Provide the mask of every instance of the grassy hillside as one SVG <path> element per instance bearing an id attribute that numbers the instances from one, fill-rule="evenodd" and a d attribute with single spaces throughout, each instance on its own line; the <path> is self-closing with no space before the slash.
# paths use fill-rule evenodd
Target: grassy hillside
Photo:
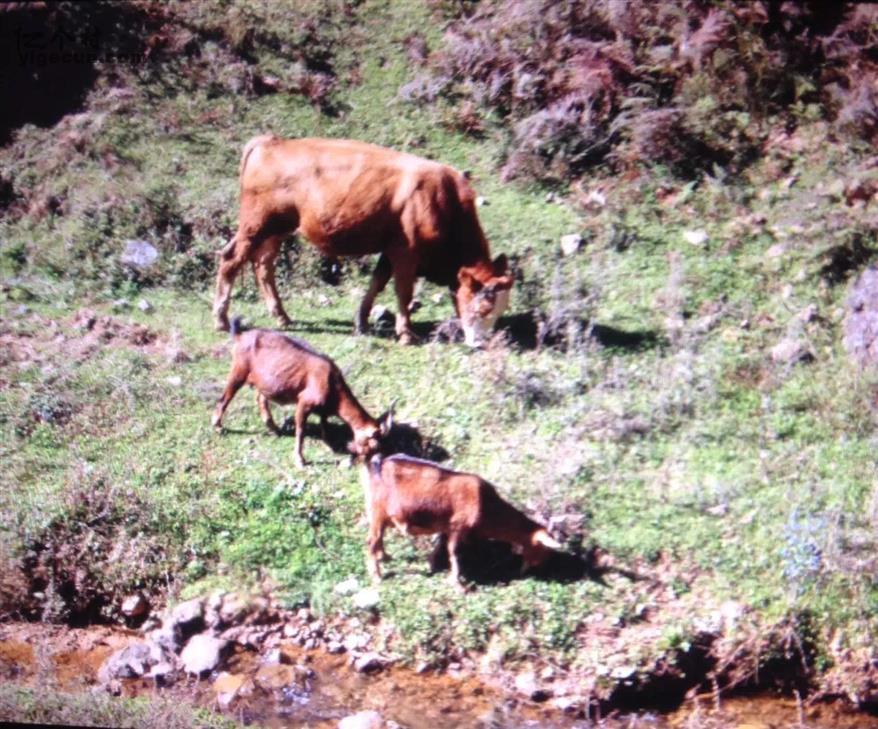
<path id="1" fill-rule="evenodd" d="M 418 293 L 421 346 L 401 347 L 387 333 L 353 338 L 350 326 L 371 262 L 344 261 L 338 284 L 324 283 L 325 266 L 305 243 L 291 243 L 282 267 L 282 294 L 297 334 L 336 359 L 364 406 L 377 415 L 394 399 L 409 449 L 486 476 L 508 497 L 549 524 L 592 569 L 578 580 L 557 572 L 518 580 L 514 557 L 499 550 L 468 557 L 475 587 L 463 596 L 426 568 L 427 545 L 389 537 L 392 576 L 380 586 L 377 630 L 390 649 L 413 663 L 481 659 L 483 667 L 550 665 L 577 672 L 599 694 L 698 664 L 725 682 L 786 677 L 790 666 L 816 689 L 868 700 L 878 597 L 874 581 L 876 374 L 852 361 L 841 344 L 848 283 L 874 258 L 875 206 L 852 192 L 874 179 L 872 150 L 825 118 L 801 119 L 787 129 L 766 116 L 756 158 L 731 173 L 717 165 L 688 176 L 669 166 L 612 167 L 608 161 L 548 188 L 500 179 L 510 136 L 500 123 L 466 135 L 451 97 L 413 103 L 398 92 L 418 74 L 412 39 L 441 49 L 443 27 L 459 4 L 366 0 L 356 3 L 133 4 L 118 12 L 147 61 L 101 65 L 82 101 L 50 125 L 19 127 L 1 152 L 0 295 L 0 549 L 4 614 L 72 621 L 116 617 L 121 598 L 140 587 L 172 598 L 224 586 L 272 585 L 291 604 L 308 603 L 319 612 L 355 615 L 356 608 L 332 587 L 353 575 L 366 585 L 361 488 L 342 452 L 342 426 L 332 429 L 335 451 L 309 430 L 306 471 L 293 468 L 292 441 L 265 433 L 252 397 L 243 391 L 228 410 L 226 435 L 213 433 L 209 417 L 228 369 L 228 338 L 211 330 L 213 258 L 235 227 L 237 162 L 241 145 L 255 133 L 360 138 L 471 169 L 492 251 L 510 254 L 518 276 L 510 312 L 490 346 L 479 352 L 432 335 L 433 326 L 453 315 L 447 293 L 425 284 Z M 272 326 L 249 273 L 237 287 L 232 309 L 255 325 Z M 137 271 L 119 261 L 128 239 L 146 239 L 161 253 L 153 267 Z M 577 231 L 585 240 L 578 254 L 561 256 L 559 237 Z M 104 29 L 102 17 L 69 7 L 70 16 Z"/>

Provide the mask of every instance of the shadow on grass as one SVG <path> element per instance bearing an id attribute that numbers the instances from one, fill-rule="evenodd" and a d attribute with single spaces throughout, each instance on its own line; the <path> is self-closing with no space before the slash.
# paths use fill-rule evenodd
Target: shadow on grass
<path id="1" fill-rule="evenodd" d="M 542 332 L 540 324 L 534 316 L 533 312 L 522 312 L 499 318 L 498 329 L 507 332 L 510 342 L 524 350 L 534 350 L 540 348 L 564 348 L 565 343 L 563 335 L 556 332 Z M 648 351 L 663 345 L 666 341 L 658 332 L 651 330 L 625 330 L 593 322 L 590 327 L 590 338 L 603 347 L 634 352 Z M 589 321 L 579 319 L 576 323 L 581 331 L 589 331 Z"/>
<path id="2" fill-rule="evenodd" d="M 521 578 L 535 578 L 539 580 L 563 583 L 570 583 L 588 579 L 606 587 L 605 575 L 616 574 L 633 581 L 647 579 L 634 571 L 614 566 L 608 566 L 602 563 L 603 552 L 598 547 L 570 552 L 552 552 L 549 558 L 540 566 L 522 573 L 522 558 L 515 553 L 510 545 L 502 542 L 476 539 L 472 539 L 457 550 L 462 575 L 466 580 L 479 585 L 490 585 L 505 584 Z M 437 541 L 430 557 L 430 568 L 433 573 L 448 569 L 447 541 L 443 534 Z"/>

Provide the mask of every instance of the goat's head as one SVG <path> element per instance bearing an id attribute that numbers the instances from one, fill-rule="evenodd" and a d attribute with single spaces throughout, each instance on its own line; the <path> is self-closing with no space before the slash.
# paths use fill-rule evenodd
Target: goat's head
<path id="1" fill-rule="evenodd" d="M 389 433 L 393 426 L 393 404 L 374 424 L 367 425 L 361 428 L 354 428 L 353 439 L 347 446 L 348 451 L 354 456 L 368 458 L 380 451 L 382 441 Z"/>
<path id="2" fill-rule="evenodd" d="M 463 268 L 458 273 L 459 286 L 456 293 L 458 307 L 466 343 L 471 346 L 478 346 L 488 338 L 495 324 L 508 305 L 510 290 L 513 283 L 513 276 L 509 271 L 506 256 L 501 254 L 493 262 L 493 274 L 487 279 L 476 278 L 473 269 Z"/>

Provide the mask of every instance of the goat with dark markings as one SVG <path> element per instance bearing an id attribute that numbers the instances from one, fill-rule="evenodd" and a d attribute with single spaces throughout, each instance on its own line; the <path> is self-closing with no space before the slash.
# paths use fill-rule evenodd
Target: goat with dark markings
<path id="1" fill-rule="evenodd" d="M 295 420 L 296 434 L 296 464 L 300 467 L 306 466 L 302 451 L 305 423 L 309 414 L 314 411 L 320 415 L 322 434 L 326 440 L 325 419 L 334 414 L 351 427 L 354 438 L 348 448 L 353 455 L 368 456 L 376 452 L 393 424 L 390 410 L 377 420 L 366 411 L 352 393 L 337 365 L 328 357 L 315 351 L 306 343 L 278 332 L 260 329 L 242 331 L 239 318 L 234 318 L 230 331 L 234 341 L 232 366 L 224 392 L 216 407 L 212 422 L 215 428 L 221 429 L 223 415 L 230 401 L 244 384 L 249 384 L 257 390 L 257 402 L 263 421 L 272 432 L 279 433 L 268 403 L 296 404 Z"/>

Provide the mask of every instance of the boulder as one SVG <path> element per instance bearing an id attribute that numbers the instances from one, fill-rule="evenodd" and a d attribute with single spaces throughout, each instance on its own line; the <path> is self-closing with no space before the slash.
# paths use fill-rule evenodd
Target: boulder
<path id="1" fill-rule="evenodd" d="M 772 361 L 781 364 L 792 365 L 809 362 L 814 360 L 814 354 L 808 345 L 794 338 L 786 338 L 771 348 L 770 355 Z"/>
<path id="2" fill-rule="evenodd" d="M 198 676 L 216 669 L 219 665 L 225 651 L 229 644 L 225 640 L 205 634 L 199 634 L 192 637 L 186 645 L 180 655 L 180 659 L 186 672 Z"/>
<path id="3" fill-rule="evenodd" d="M 581 235 L 577 233 L 563 235 L 560 240 L 560 245 L 563 256 L 569 256 L 578 252 L 582 245 L 583 239 Z"/>
<path id="4" fill-rule="evenodd" d="M 110 655 L 101 666 L 98 672 L 98 681 L 102 684 L 107 684 L 114 679 L 137 678 L 145 674 L 150 665 L 151 649 L 147 643 L 134 643 Z"/>
<path id="5" fill-rule="evenodd" d="M 149 267 L 157 260 L 159 253 L 155 247 L 146 241 L 129 239 L 124 242 L 125 246 L 119 260 L 123 264 L 138 269 L 144 269 Z"/>
<path id="6" fill-rule="evenodd" d="M 121 608 L 121 612 L 124 617 L 131 619 L 135 619 L 144 617 L 149 613 L 150 607 L 149 602 L 142 593 L 135 593 L 125 598 L 122 603 Z"/>
<path id="7" fill-rule="evenodd" d="M 340 720 L 338 724 L 338 729 L 384 729 L 386 725 L 382 716 L 377 712 L 373 710 L 368 710 L 347 716 Z"/>
<path id="8" fill-rule="evenodd" d="M 861 366 L 878 364 L 878 268 L 870 266 L 861 273 L 851 286 L 846 306 L 846 313 L 843 324 L 844 330 L 843 345 L 851 357 Z"/>

